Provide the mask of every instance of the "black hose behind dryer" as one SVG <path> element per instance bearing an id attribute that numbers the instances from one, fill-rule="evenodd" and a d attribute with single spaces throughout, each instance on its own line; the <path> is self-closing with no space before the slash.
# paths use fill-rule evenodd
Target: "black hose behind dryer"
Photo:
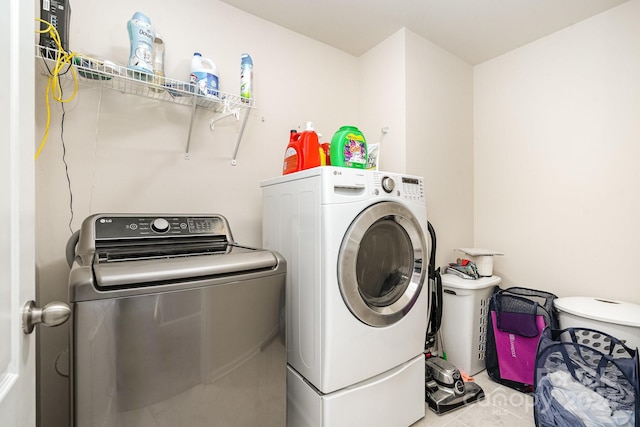
<path id="1" fill-rule="evenodd" d="M 430 222 L 428 222 L 428 230 L 432 244 L 431 249 L 428 268 L 428 279 L 430 283 L 431 295 L 431 308 L 425 343 L 425 351 L 431 349 L 435 343 L 437 334 L 440 328 L 442 319 L 442 308 L 443 292 L 440 268 L 435 268 L 436 260 L 436 251 L 437 243 L 436 234 L 434 228 Z"/>

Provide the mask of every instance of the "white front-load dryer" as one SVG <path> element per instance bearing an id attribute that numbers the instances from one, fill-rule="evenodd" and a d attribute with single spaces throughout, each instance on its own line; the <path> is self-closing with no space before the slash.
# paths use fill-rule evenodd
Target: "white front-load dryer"
<path id="1" fill-rule="evenodd" d="M 424 342 L 428 320 L 427 255 L 426 239 L 427 221 L 423 178 L 384 172 L 334 167 L 318 167 L 263 182 L 263 247 L 280 252 L 287 261 L 286 310 L 286 333 L 288 376 L 288 425 L 332 426 L 352 425 L 360 403 L 370 409 L 372 396 L 385 395 L 399 410 L 390 420 L 374 415 L 356 420 L 371 425 L 409 425 L 424 415 Z"/>

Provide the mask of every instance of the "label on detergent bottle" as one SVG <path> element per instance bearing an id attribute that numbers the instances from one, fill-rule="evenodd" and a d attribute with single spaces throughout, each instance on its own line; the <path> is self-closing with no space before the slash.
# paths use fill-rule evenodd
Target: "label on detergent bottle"
<path id="1" fill-rule="evenodd" d="M 298 171 L 298 153 L 294 147 L 288 147 L 285 152 L 284 160 L 283 165 L 283 174 L 286 174 Z"/>
<path id="2" fill-rule="evenodd" d="M 345 143 L 343 153 L 345 166 L 365 168 L 367 162 L 366 155 L 366 143 L 362 134 L 349 133 L 346 137 L 347 143 Z"/>
<path id="3" fill-rule="evenodd" d="M 218 96 L 218 77 L 210 73 L 202 71 L 195 71 L 190 74 L 190 83 L 194 85 L 198 88 L 199 93 L 205 95 Z"/>
<path id="4" fill-rule="evenodd" d="M 195 51 L 191 60 L 190 73 L 190 82 L 195 88 L 198 94 L 207 96 L 218 97 L 219 84 L 218 73 L 215 63 L 211 59 L 202 57 L 201 53 Z"/>

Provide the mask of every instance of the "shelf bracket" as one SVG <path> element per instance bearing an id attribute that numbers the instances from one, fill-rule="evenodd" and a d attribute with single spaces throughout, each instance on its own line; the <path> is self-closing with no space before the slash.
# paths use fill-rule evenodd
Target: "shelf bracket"
<path id="1" fill-rule="evenodd" d="M 185 160 L 189 160 L 190 158 L 189 152 L 190 148 L 191 135 L 192 133 L 193 123 L 195 118 L 197 102 L 197 97 L 195 96 L 194 95 L 193 99 L 191 111 L 191 115 L 188 133 L 185 154 Z"/>
<path id="2" fill-rule="evenodd" d="M 239 111 L 240 110 L 236 109 L 235 110 L 229 111 L 220 115 L 220 116 L 211 119 L 210 122 L 210 129 L 213 131 L 215 127 L 215 123 L 227 117 L 232 116 L 237 120 L 239 120 Z"/>
<path id="3" fill-rule="evenodd" d="M 231 162 L 231 165 L 236 166 L 237 164 L 237 160 L 236 160 L 239 148 L 240 143 L 242 139 L 245 127 L 251 110 L 247 109 L 244 116 L 241 126 L 236 144 Z"/>

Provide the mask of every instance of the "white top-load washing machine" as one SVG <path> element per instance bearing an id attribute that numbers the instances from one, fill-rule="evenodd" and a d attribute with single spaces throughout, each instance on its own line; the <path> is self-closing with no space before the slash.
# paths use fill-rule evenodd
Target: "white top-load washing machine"
<path id="1" fill-rule="evenodd" d="M 308 403 L 319 411 L 321 415 L 299 414 L 302 425 L 376 425 L 409 425 L 424 415 L 424 343 L 428 319 L 427 259 L 428 251 L 426 246 L 427 220 L 423 178 L 400 174 L 335 167 L 318 167 L 263 182 L 263 246 L 281 253 L 287 261 L 288 269 L 286 288 L 286 328 L 288 372 L 288 425 L 292 425 L 293 405 L 303 412 L 300 394 L 308 393 L 312 402 L 317 395 L 321 403 Z M 345 403 L 343 412 L 321 406 L 335 396 L 349 394 L 350 398 L 338 399 Z M 369 410 L 377 404 L 374 399 L 384 399 L 380 403 L 392 413 L 388 420 Z M 357 393 L 359 385 L 370 391 Z M 291 383 L 298 378 L 299 388 Z"/>

